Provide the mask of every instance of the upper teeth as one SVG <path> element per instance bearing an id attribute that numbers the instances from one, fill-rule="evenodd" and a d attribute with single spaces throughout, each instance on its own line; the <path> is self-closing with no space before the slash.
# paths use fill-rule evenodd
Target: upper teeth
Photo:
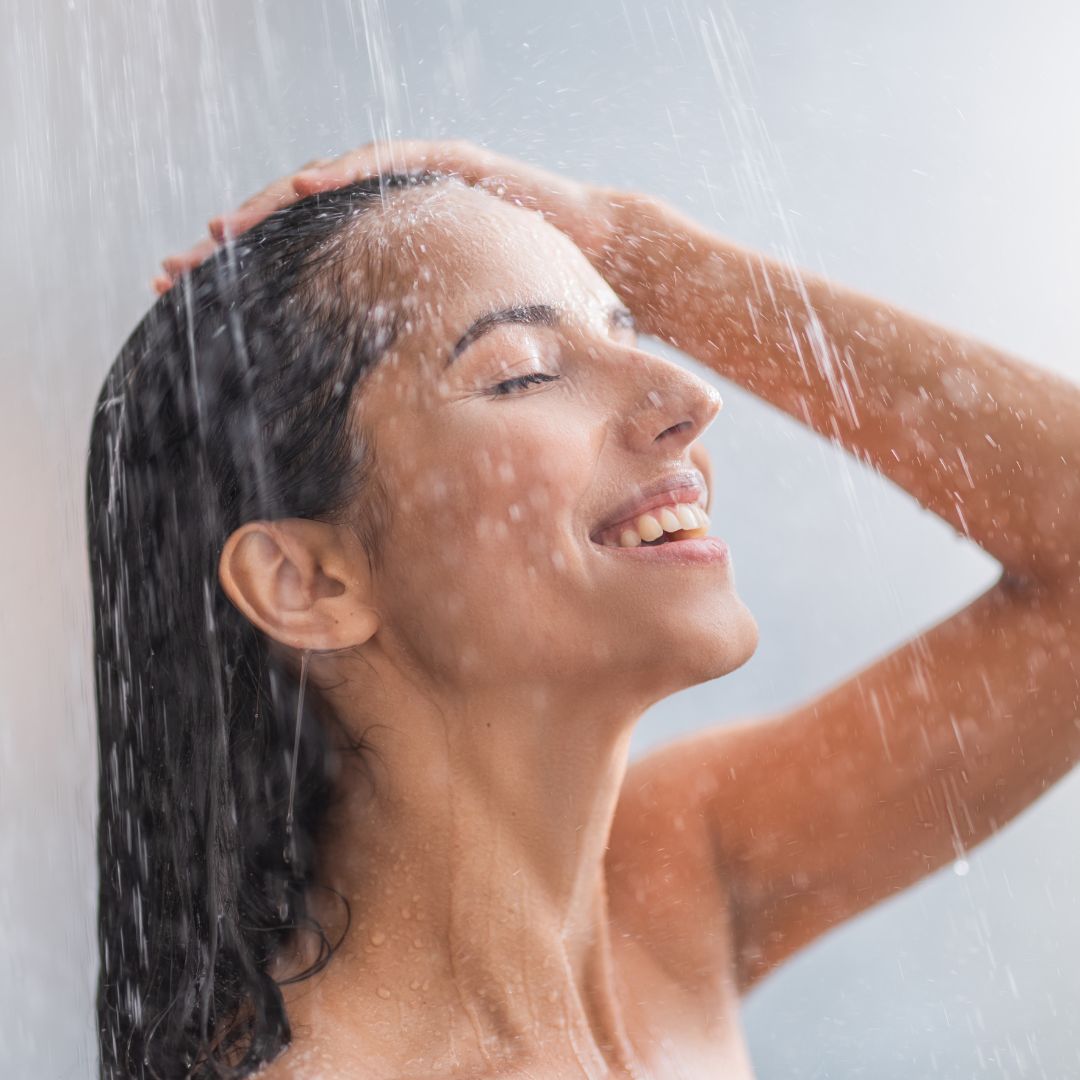
<path id="1" fill-rule="evenodd" d="M 702 507 L 686 503 L 679 503 L 640 515 L 634 522 L 623 526 L 618 534 L 618 547 L 637 547 L 644 541 L 654 541 L 666 533 L 682 531 L 700 530 L 700 535 L 704 536 L 709 524 L 709 518 Z M 602 543 L 614 546 L 613 540 L 602 539 Z"/>

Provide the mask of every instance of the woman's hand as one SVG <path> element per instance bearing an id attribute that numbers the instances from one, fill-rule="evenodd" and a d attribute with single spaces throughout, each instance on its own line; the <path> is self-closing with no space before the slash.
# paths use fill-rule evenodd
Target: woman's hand
<path id="1" fill-rule="evenodd" d="M 372 143 L 336 158 L 312 161 L 294 173 L 279 179 L 232 211 L 209 222 L 210 237 L 187 251 L 163 261 L 165 275 L 154 279 L 154 289 L 160 294 L 168 290 L 179 275 L 197 266 L 228 238 L 238 236 L 273 213 L 311 195 L 340 188 L 383 172 L 440 171 L 458 175 L 466 182 L 528 209 L 536 210 L 575 242 L 604 276 L 610 276 L 613 255 L 621 238 L 623 207 L 640 196 L 592 186 L 529 165 L 462 140 L 444 141 L 406 141 Z"/>

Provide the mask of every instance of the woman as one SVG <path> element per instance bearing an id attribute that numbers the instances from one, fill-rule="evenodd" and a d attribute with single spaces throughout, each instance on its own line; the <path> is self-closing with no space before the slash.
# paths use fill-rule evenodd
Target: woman
<path id="1" fill-rule="evenodd" d="M 463 143 L 369 146 L 281 181 L 212 228 L 218 240 L 168 262 L 160 298 L 114 364 L 95 415 L 88 488 L 101 743 L 101 1038 L 103 1075 L 321 1077 L 733 1077 L 752 1075 L 738 1024 L 739 996 L 812 939 L 980 843 L 1069 770 L 1078 748 L 1075 665 L 1079 395 L 1073 386 L 956 334 L 722 240 L 653 198 L 585 187 Z M 758 629 L 734 590 L 730 552 L 707 532 L 707 467 L 697 441 L 721 405 L 709 385 L 639 346 L 638 332 L 663 338 L 857 453 L 1001 561 L 1000 582 L 963 611 L 817 699 L 769 720 L 708 730 L 626 765 L 633 722 L 657 699 L 739 667 L 754 651 Z"/>

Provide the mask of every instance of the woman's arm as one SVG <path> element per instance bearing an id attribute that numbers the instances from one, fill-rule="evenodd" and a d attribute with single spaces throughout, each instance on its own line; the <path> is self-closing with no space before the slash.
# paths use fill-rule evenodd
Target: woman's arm
<path id="1" fill-rule="evenodd" d="M 444 169 L 521 205 L 537 209 L 573 239 L 633 309 L 642 329 L 670 342 L 863 458 L 998 559 L 1011 580 L 1067 589 L 1080 580 L 1080 532 L 1072 524 L 1080 486 L 1080 390 L 1067 381 L 892 306 L 727 241 L 653 198 L 591 187 L 464 142 L 403 141 L 366 146 L 279 179 L 235 211 L 210 223 L 214 238 L 239 234 L 273 211 L 307 195 L 339 187 L 384 169 Z M 214 242 L 206 241 L 164 263 L 167 275 L 156 280 L 159 290 L 207 256 Z"/>
<path id="2" fill-rule="evenodd" d="M 1080 644 L 1080 531 L 1074 524 L 1080 504 L 1080 389 L 1066 381 L 897 308 L 726 242 L 651 199 L 632 197 L 624 205 L 626 240 L 614 254 L 609 272 L 645 330 L 673 343 L 869 462 L 998 559 L 1005 570 L 999 583 L 967 608 L 810 702 L 766 721 L 704 731 L 656 752 L 634 766 L 628 783 L 674 813 L 692 803 L 711 838 L 734 925 L 740 987 L 746 990 L 810 940 L 973 848 L 1030 804 L 1080 759 L 1080 685 L 1076 663 Z"/>
<path id="3" fill-rule="evenodd" d="M 1034 587 L 1071 590 L 1080 583 L 1080 387 L 971 338 L 936 325 L 886 303 L 726 241 L 652 199 L 633 197 L 624 206 L 626 240 L 611 257 L 609 273 L 646 332 L 664 339 L 838 443 L 883 473 L 1001 562 L 1007 577 Z"/>
<path id="4" fill-rule="evenodd" d="M 634 311 L 642 330 L 667 340 L 840 444 L 881 471 L 1000 560 L 1006 573 L 996 586 L 962 611 L 811 702 L 767 721 L 710 729 L 650 754 L 631 768 L 625 799 L 630 820 L 697 822 L 712 844 L 719 873 L 700 885 L 716 888 L 731 909 L 744 990 L 808 941 L 971 848 L 1031 803 L 1080 758 L 1080 686 L 1077 676 L 1080 532 L 1072 524 L 1080 479 L 1080 391 L 1070 383 L 894 307 L 727 242 L 654 199 L 581 185 L 467 143 L 404 142 L 368 146 L 278 182 L 211 227 L 215 237 L 242 231 L 282 205 L 387 168 L 442 168 L 541 213 L 573 238 Z M 200 261 L 205 248 L 165 262 L 171 276 Z"/>

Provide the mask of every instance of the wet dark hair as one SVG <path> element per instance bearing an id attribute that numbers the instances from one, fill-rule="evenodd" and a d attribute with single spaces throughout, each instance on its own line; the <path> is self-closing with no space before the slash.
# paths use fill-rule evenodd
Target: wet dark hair
<path id="1" fill-rule="evenodd" d="M 162 296 L 130 336 L 108 374 L 93 416 L 86 492 L 92 590 L 100 772 L 98 833 L 100 970 L 97 999 L 101 1077 L 244 1077 L 277 1055 L 291 1039 L 281 991 L 265 969 L 276 950 L 297 926 L 313 927 L 322 937 L 321 957 L 298 980 L 325 966 L 334 946 L 305 910 L 319 827 L 334 790 L 336 752 L 329 736 L 332 720 L 311 686 L 298 722 L 296 671 L 227 599 L 218 581 L 218 559 L 228 535 L 247 520 L 295 517 L 334 521 L 362 507 L 358 533 L 376 563 L 381 501 L 371 448 L 350 421 L 350 401 L 400 329 L 377 304 L 379 261 L 365 245 L 361 218 L 393 191 L 442 179 L 438 173 L 384 175 L 302 201 L 275 214 L 218 252 Z M 296 775 L 293 826 L 287 837 L 286 818 L 293 769 Z M 360 259 L 370 296 L 357 297 L 356 262 Z"/>

